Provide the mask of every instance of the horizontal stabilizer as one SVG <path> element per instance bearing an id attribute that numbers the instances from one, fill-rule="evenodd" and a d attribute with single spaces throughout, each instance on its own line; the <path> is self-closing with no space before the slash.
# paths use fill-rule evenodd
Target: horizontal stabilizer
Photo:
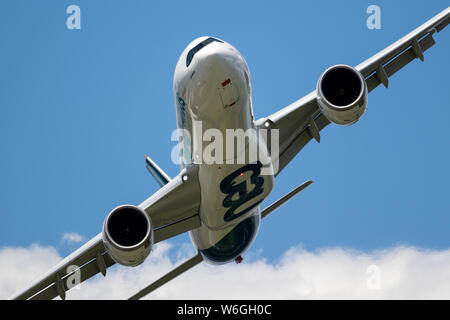
<path id="1" fill-rule="evenodd" d="M 179 275 L 192 268 L 203 261 L 202 255 L 198 251 L 198 254 L 183 263 L 167 274 L 157 280 L 131 297 L 127 300 L 137 300 L 147 295 L 161 286 L 173 279 Z"/>
<path id="2" fill-rule="evenodd" d="M 313 181 L 312 180 L 308 180 L 281 198 L 275 202 L 270 205 L 261 212 L 261 218 L 263 218 L 270 214 L 272 212 L 290 199 L 304 189 L 313 183 Z"/>
<path id="3" fill-rule="evenodd" d="M 161 187 L 165 185 L 171 180 L 169 176 L 147 155 L 145 157 L 146 163 L 146 167 Z"/>

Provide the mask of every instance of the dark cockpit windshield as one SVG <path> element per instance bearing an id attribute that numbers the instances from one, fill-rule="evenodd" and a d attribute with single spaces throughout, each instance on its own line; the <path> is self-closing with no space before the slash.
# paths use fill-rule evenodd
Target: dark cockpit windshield
<path id="1" fill-rule="evenodd" d="M 189 67 L 193 59 L 194 55 L 198 52 L 203 48 L 209 44 L 213 42 L 218 42 L 223 43 L 223 41 L 210 37 L 209 37 L 197 45 L 188 52 L 186 60 L 186 67 Z"/>

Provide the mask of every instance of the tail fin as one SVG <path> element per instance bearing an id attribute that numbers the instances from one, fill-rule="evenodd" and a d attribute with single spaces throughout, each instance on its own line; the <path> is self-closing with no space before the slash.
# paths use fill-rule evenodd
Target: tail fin
<path id="1" fill-rule="evenodd" d="M 153 177 L 154 177 L 157 182 L 161 187 L 168 183 L 171 180 L 169 176 L 147 155 L 145 157 L 146 163 L 146 167 Z"/>

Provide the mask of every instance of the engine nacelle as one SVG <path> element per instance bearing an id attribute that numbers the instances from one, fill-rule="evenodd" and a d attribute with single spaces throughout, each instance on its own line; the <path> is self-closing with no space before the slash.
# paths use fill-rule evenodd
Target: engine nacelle
<path id="1" fill-rule="evenodd" d="M 151 251 L 153 242 L 153 229 L 150 217 L 141 209 L 136 206 L 130 205 L 122 205 L 112 210 L 106 218 L 103 225 L 102 236 L 105 247 L 113 260 L 121 265 L 132 266 L 136 266 L 142 263 L 147 257 Z"/>
<path id="2" fill-rule="evenodd" d="M 368 92 L 366 83 L 360 72 L 348 65 L 336 65 L 329 68 L 321 75 L 317 84 L 317 92 L 319 108 L 329 121 L 341 125 L 351 125 L 358 121 L 365 111 L 367 107 L 367 100 Z"/>

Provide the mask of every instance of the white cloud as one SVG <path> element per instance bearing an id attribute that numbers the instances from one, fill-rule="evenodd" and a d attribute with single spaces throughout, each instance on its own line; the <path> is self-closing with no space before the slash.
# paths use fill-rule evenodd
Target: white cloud
<path id="1" fill-rule="evenodd" d="M 298 247 L 286 251 L 277 263 L 270 263 L 263 258 L 246 259 L 239 266 L 233 263 L 223 266 L 213 266 L 203 263 L 160 288 L 147 297 L 152 299 L 354 299 L 450 299 L 450 250 L 424 250 L 411 247 L 396 247 L 368 253 L 363 253 L 341 248 L 332 248 L 311 252 Z M 123 299 L 128 297 L 172 269 L 179 262 L 171 261 L 170 257 L 176 257 L 178 261 L 194 254 L 192 247 L 184 246 L 174 254 L 170 244 L 162 243 L 154 247 L 154 252 L 144 264 L 135 268 L 114 267 L 109 270 L 106 279 L 99 275 L 82 285 L 80 290 L 73 289 L 67 293 L 67 299 Z M 6 298 L 52 266 L 61 258 L 54 248 L 34 245 L 28 248 L 5 248 L 0 251 L 0 298 Z"/>
<path id="2" fill-rule="evenodd" d="M 28 248 L 14 247 L 5 247 L 0 249 L 0 299 L 4 299 L 19 290 L 27 286 L 36 278 L 48 271 L 49 267 L 54 265 L 61 259 L 55 249 L 51 247 L 44 247 L 36 245 L 32 245 Z"/>
<path id="3" fill-rule="evenodd" d="M 79 243 L 83 241 L 83 237 L 80 235 L 76 233 L 63 233 L 61 238 L 62 242 L 71 243 Z"/>

